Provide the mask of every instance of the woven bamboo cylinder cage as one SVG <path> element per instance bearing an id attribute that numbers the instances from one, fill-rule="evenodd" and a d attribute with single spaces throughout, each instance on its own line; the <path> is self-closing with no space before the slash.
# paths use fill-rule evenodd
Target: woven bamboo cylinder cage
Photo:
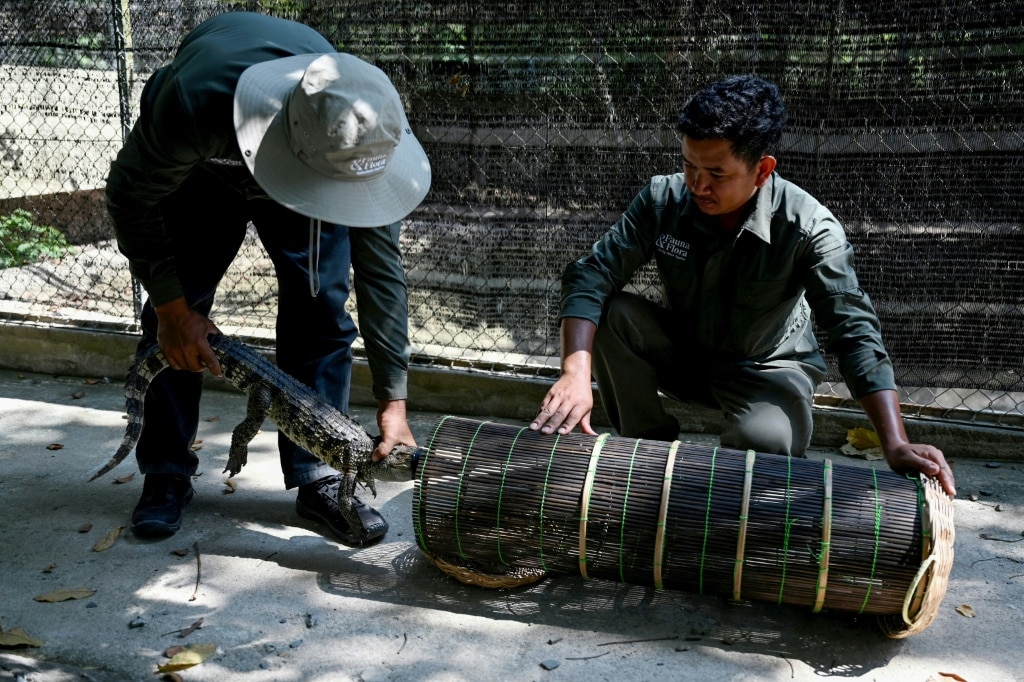
<path id="1" fill-rule="evenodd" d="M 490 587 L 509 587 L 535 581 L 550 573 L 579 572 L 582 576 L 745 599 L 877 615 L 884 633 L 899 638 L 921 631 L 932 622 L 944 595 L 953 559 L 952 501 L 932 479 L 867 468 L 716 447 L 577 433 L 545 436 L 528 428 L 447 416 L 435 423 L 416 472 L 413 517 L 418 547 L 441 569 L 466 583 Z"/>

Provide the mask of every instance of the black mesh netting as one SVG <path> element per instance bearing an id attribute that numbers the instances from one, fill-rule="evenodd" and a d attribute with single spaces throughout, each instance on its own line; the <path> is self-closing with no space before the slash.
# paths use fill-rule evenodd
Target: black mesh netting
<path id="1" fill-rule="evenodd" d="M 570 7 L 545 3 L 178 0 L 158 3 L 121 0 L 11 0 L 0 6 L 0 166 L 1 303 L 7 320 L 53 316 L 132 328 L 139 301 L 114 245 L 101 199 L 106 169 L 134 115 L 140 88 L 153 69 L 166 61 L 185 32 L 213 13 L 243 8 L 297 19 L 316 27 L 341 49 L 362 56 L 386 70 L 405 97 L 415 132 L 429 153 L 435 176 L 428 200 L 407 219 L 403 235 L 410 287 L 412 337 L 419 362 L 464 363 L 508 372 L 552 374 L 558 351 L 557 314 L 560 271 L 610 225 L 651 175 L 679 170 L 679 143 L 672 125 L 682 102 L 697 86 L 728 73 L 754 72 L 781 85 L 791 117 L 780 155 L 780 172 L 818 196 L 844 223 L 857 252 L 860 277 L 877 306 L 907 401 L 928 409 L 991 416 L 1010 426 L 1024 409 L 1020 329 L 1024 320 L 1024 239 L 1019 184 L 1024 165 L 1024 3 L 1010 1 L 810 2 L 599 2 Z M 273 330 L 275 305 L 271 270 L 253 238 L 226 282 L 216 315 L 226 329 Z M 635 288 L 657 296 L 649 269 L 638 275 Z M 834 366 L 823 393 L 845 394 Z"/>

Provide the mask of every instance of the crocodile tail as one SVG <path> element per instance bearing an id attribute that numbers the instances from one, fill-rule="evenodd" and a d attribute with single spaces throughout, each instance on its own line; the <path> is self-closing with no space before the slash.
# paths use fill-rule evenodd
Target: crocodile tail
<path id="1" fill-rule="evenodd" d="M 125 435 L 119 448 L 109 461 L 89 478 L 90 482 L 104 475 L 121 463 L 134 448 L 141 434 L 144 418 L 144 400 L 149 387 L 156 375 L 168 366 L 164 356 L 155 344 L 139 351 L 127 374 L 125 385 L 127 423 Z"/>

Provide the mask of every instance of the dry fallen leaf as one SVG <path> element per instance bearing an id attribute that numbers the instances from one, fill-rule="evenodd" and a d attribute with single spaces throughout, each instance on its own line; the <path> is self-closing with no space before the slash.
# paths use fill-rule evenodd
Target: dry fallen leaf
<path id="1" fill-rule="evenodd" d="M 224 494 L 229 494 L 234 493 L 237 489 L 237 483 L 231 478 L 224 480 L 224 483 L 227 488 L 221 492 Z"/>
<path id="2" fill-rule="evenodd" d="M 56 563 L 52 563 L 42 570 L 43 573 L 46 574 L 52 573 L 53 569 L 58 565 Z"/>
<path id="3" fill-rule="evenodd" d="M 202 449 L 202 442 L 200 441 L 195 441 L 190 447 L 192 451 L 198 451 Z"/>
<path id="4" fill-rule="evenodd" d="M 125 476 L 114 479 L 113 484 L 124 484 L 129 482 L 134 479 L 134 472 Z"/>
<path id="5" fill-rule="evenodd" d="M 46 449 L 53 451 L 63 449 L 64 445 L 62 444 L 57 443 L 53 443 L 46 446 Z"/>
<path id="6" fill-rule="evenodd" d="M 216 651 L 217 645 L 210 643 L 190 646 L 175 655 L 166 663 L 158 666 L 158 672 L 172 672 L 186 669 L 202 663 L 213 655 Z"/>
<path id="7" fill-rule="evenodd" d="M 856 427 L 847 431 L 847 442 L 855 448 L 862 450 L 881 446 L 880 440 L 878 434 L 872 430 L 860 427 Z"/>
<path id="8" fill-rule="evenodd" d="M 967 682 L 967 680 L 958 674 L 954 673 L 944 672 L 939 672 L 936 682 L 943 682 L 946 680 L 953 680 L 957 682 Z"/>
<path id="9" fill-rule="evenodd" d="M 972 618 L 976 616 L 975 610 L 969 604 L 963 604 L 956 607 L 955 606 L 955 610 L 962 615 L 969 618 Z"/>
<path id="10" fill-rule="evenodd" d="M 33 600 L 41 602 L 59 602 L 69 600 L 73 600 L 86 598 L 94 594 L 96 590 L 88 588 L 75 588 L 71 589 L 61 589 L 35 596 Z"/>
<path id="11" fill-rule="evenodd" d="M 168 658 L 172 658 L 176 655 L 180 653 L 185 651 L 185 647 L 181 645 L 174 645 L 165 650 L 164 657 Z"/>
<path id="12" fill-rule="evenodd" d="M 78 529 L 78 533 L 86 533 L 90 532 L 92 528 L 92 524 L 87 522 L 81 525 Z"/>
<path id="13" fill-rule="evenodd" d="M 73 392 L 71 395 L 72 399 L 79 399 L 83 398 L 86 394 L 83 392 Z"/>
<path id="14" fill-rule="evenodd" d="M 864 449 L 859 449 L 847 443 L 840 447 L 840 451 L 844 454 L 850 456 L 864 459 L 868 461 L 877 461 L 885 458 L 881 447 Z"/>
<path id="15" fill-rule="evenodd" d="M 188 555 L 190 550 L 187 548 L 180 548 L 171 551 L 171 554 L 178 556 L 183 557 Z"/>
<path id="16" fill-rule="evenodd" d="M 43 646 L 43 642 L 29 635 L 22 628 L 15 628 L 4 632 L 0 627 L 0 647 L 5 648 L 32 647 L 38 648 Z"/>
<path id="17" fill-rule="evenodd" d="M 205 419 L 206 422 L 215 422 L 219 421 L 220 417 L 218 416 L 212 416 Z"/>
<path id="18" fill-rule="evenodd" d="M 102 381 L 101 379 L 95 379 L 89 378 L 84 380 L 85 385 L 95 385 L 103 382 Z"/>
<path id="19" fill-rule="evenodd" d="M 101 539 L 96 543 L 92 549 L 92 551 L 97 552 L 105 551 L 111 547 L 117 539 L 125 527 L 116 527 L 110 531 Z"/>

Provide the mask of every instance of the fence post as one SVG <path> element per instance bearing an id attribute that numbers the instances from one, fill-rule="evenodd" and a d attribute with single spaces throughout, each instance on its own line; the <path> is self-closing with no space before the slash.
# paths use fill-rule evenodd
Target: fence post
<path id="1" fill-rule="evenodd" d="M 111 0 L 113 21 L 113 38 L 115 53 L 119 102 L 119 114 L 121 127 L 122 143 L 126 140 L 133 124 L 132 109 L 132 90 L 134 70 L 133 40 L 129 0 Z M 142 289 L 138 280 L 132 276 L 132 288 L 133 308 L 136 321 L 141 320 L 142 304 Z"/>
<path id="2" fill-rule="evenodd" d="M 129 0 L 111 0 L 114 26 L 113 35 L 119 99 L 119 108 L 122 136 L 122 142 L 126 138 L 132 124 L 131 99 L 133 71 L 134 73 L 133 44 Z"/>

